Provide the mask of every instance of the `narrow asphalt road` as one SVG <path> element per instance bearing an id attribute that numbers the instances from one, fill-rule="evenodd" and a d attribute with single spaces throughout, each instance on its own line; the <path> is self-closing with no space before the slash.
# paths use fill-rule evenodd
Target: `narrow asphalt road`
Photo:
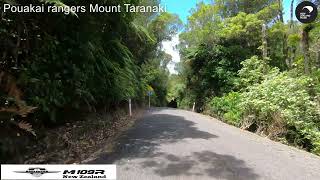
<path id="1" fill-rule="evenodd" d="M 187 111 L 163 108 L 153 109 L 147 113 L 141 119 L 137 121 L 135 126 L 119 139 L 119 142 L 113 153 L 102 153 L 94 160 L 89 163 L 101 164 L 110 163 L 117 164 L 117 176 L 119 180 L 153 180 L 162 179 L 185 180 L 193 179 L 200 180 L 210 179 L 233 180 L 254 180 L 258 179 L 271 180 L 320 180 L 320 158 L 311 154 L 267 139 L 228 125 L 209 117 Z"/>

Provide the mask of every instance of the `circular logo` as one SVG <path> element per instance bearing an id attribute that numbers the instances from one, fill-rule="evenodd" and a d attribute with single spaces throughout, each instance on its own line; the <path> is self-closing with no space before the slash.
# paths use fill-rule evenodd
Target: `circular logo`
<path id="1" fill-rule="evenodd" d="M 316 18 L 318 13 L 317 6 L 311 2 L 307 1 L 302 1 L 296 8 L 295 13 L 298 20 L 302 23 L 309 23 L 313 22 Z"/>

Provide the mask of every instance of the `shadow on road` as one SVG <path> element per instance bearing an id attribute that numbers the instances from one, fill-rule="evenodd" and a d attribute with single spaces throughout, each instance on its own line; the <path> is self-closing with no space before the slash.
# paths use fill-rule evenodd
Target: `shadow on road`
<path id="1" fill-rule="evenodd" d="M 137 121 L 136 125 L 119 139 L 118 144 L 115 148 L 114 152 L 110 153 L 102 153 L 94 160 L 88 163 L 97 164 L 111 164 L 120 159 L 140 159 L 144 160 L 139 164 L 144 168 L 151 168 L 158 176 L 163 177 L 181 175 L 193 175 L 200 176 L 204 175 L 214 177 L 220 177 L 226 179 L 233 179 L 234 175 L 238 178 L 241 176 L 248 180 L 252 179 L 256 179 L 256 175 L 248 168 L 246 168 L 245 162 L 234 157 L 233 156 L 217 154 L 209 151 L 197 152 L 192 153 L 190 156 L 178 156 L 159 151 L 160 145 L 171 143 L 175 143 L 187 138 L 196 139 L 202 139 L 206 140 L 219 137 L 204 131 L 201 131 L 196 127 L 194 122 L 187 120 L 180 116 L 176 116 L 164 114 L 150 114 Z"/>
<path id="2" fill-rule="evenodd" d="M 111 163 L 118 159 L 122 158 L 139 157 L 154 157 L 160 154 L 155 152 L 160 144 L 170 143 L 174 143 L 186 138 L 199 139 L 204 139 L 217 138 L 217 136 L 207 132 L 201 131 L 194 127 L 194 122 L 186 120 L 183 117 L 163 114 L 154 114 L 143 117 L 141 120 L 137 121 L 136 125 L 120 138 L 118 144 L 115 148 L 114 152 L 110 154 L 110 153 L 101 154 L 100 157 L 91 162 L 94 163 Z"/>
<path id="3" fill-rule="evenodd" d="M 142 168 L 152 168 L 155 173 L 162 177 L 166 177 L 183 175 L 188 176 L 199 176 L 200 179 L 202 175 L 203 176 L 210 177 L 218 179 L 235 180 L 256 180 L 259 176 L 253 172 L 250 168 L 248 168 L 243 160 L 240 160 L 232 156 L 219 154 L 209 151 L 204 151 L 200 152 L 195 152 L 188 156 L 184 156 L 180 157 L 175 155 L 169 154 L 162 154 L 162 157 L 155 160 L 148 160 L 141 163 Z"/>

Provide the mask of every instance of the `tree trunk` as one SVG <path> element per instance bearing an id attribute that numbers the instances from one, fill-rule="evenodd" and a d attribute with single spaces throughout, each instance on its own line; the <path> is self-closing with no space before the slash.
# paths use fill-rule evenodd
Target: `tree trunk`
<path id="1" fill-rule="evenodd" d="M 306 74 L 310 74 L 310 64 L 309 60 L 310 62 L 309 46 L 309 32 L 308 28 L 304 28 L 302 29 L 301 38 L 302 36 L 301 41 L 301 45 L 302 51 L 304 58 L 304 70 Z"/>
<path id="2" fill-rule="evenodd" d="M 292 60 L 293 62 L 292 57 L 293 56 L 291 53 L 290 58 L 288 55 L 286 59 L 286 64 L 289 70 L 290 69 L 292 68 Z M 287 49 L 292 53 L 293 51 L 291 46 L 290 48 Z"/>
<path id="3" fill-rule="evenodd" d="M 283 57 L 286 62 L 288 58 L 289 60 L 289 55 L 288 54 L 289 50 L 287 40 L 288 40 L 288 36 L 286 31 L 283 36 Z M 288 67 L 288 63 L 287 66 L 288 68 L 290 65 Z"/>
<path id="4" fill-rule="evenodd" d="M 296 57 L 296 48 L 294 47 L 290 47 L 289 49 L 291 53 L 290 56 L 288 56 L 287 60 L 286 58 L 286 63 L 289 69 L 293 68 L 292 67 L 292 65 Z"/>
<path id="5" fill-rule="evenodd" d="M 317 51 L 316 54 L 316 59 L 317 67 L 319 70 L 320 66 L 320 51 Z"/>
<path id="6" fill-rule="evenodd" d="M 286 62 L 286 64 L 288 68 L 289 69 L 293 68 L 292 67 L 293 62 L 295 58 L 295 56 L 296 48 L 294 47 L 288 47 L 287 41 L 286 43 L 285 41 L 286 51 L 284 51 Z M 293 26 L 293 10 L 294 0 L 291 1 L 290 16 L 289 29 L 291 30 Z M 286 39 L 288 38 L 286 34 Z M 289 58 L 289 54 L 290 52 L 290 56 Z"/>
<path id="7" fill-rule="evenodd" d="M 286 63 L 288 60 L 288 50 L 287 39 L 287 35 L 288 34 L 284 33 L 282 43 L 282 47 L 283 59 L 284 59 L 286 64 L 289 65 Z M 278 0 L 279 10 L 279 15 L 280 23 L 281 21 L 284 25 L 283 9 L 282 2 L 283 4 L 282 0 Z"/>
<path id="8" fill-rule="evenodd" d="M 290 29 L 292 27 L 293 23 L 293 12 L 294 4 L 294 0 L 291 1 L 290 15 Z"/>
<path id="9" fill-rule="evenodd" d="M 265 60 L 268 56 L 267 43 L 266 25 L 266 24 L 263 24 L 262 27 L 262 51 L 263 57 Z"/>
<path id="10" fill-rule="evenodd" d="M 284 23 L 283 11 L 282 0 L 278 0 L 279 10 L 279 15 L 280 21 Z"/>

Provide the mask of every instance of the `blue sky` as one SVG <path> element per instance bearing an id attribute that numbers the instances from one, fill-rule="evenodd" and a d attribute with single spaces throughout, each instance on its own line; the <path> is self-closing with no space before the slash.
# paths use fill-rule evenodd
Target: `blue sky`
<path id="1" fill-rule="evenodd" d="M 169 12 L 178 14 L 183 22 L 186 23 L 187 21 L 187 16 L 191 15 L 190 14 L 190 10 L 195 7 L 197 3 L 203 1 L 208 3 L 212 1 L 208 0 L 161 0 L 161 4 L 166 5 Z M 291 19 L 290 18 L 290 5 L 291 1 L 289 0 L 283 0 L 284 13 L 285 20 Z M 296 4 L 295 5 L 296 7 Z"/>
<path id="2" fill-rule="evenodd" d="M 202 2 L 202 0 L 161 0 L 161 4 L 167 6 L 167 10 L 172 13 L 178 14 L 179 15 L 181 20 L 185 23 L 187 22 L 187 16 L 189 16 L 189 13 L 192 8 L 196 7 L 196 5 L 198 2 Z M 207 0 L 203 2 L 211 2 Z"/>

